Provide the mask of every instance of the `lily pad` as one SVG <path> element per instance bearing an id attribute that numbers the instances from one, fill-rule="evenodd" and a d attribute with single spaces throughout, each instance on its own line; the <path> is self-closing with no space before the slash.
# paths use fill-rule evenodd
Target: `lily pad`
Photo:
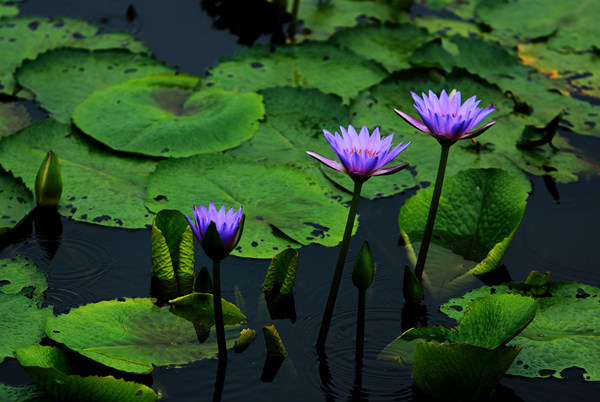
<path id="1" fill-rule="evenodd" d="M 457 284 L 476 275 L 493 271 L 501 261 L 503 255 L 518 227 L 525 210 L 528 188 L 505 171 L 498 169 L 468 169 L 445 179 L 434 229 L 432 244 L 436 245 L 436 255 L 431 259 L 427 259 L 423 278 L 425 286 L 441 298 L 450 291 L 455 293 Z M 410 259 L 415 262 L 425 226 L 433 191 L 433 186 L 420 190 L 401 207 L 399 218 L 400 230 L 407 244 L 407 249 Z M 451 265 L 447 262 L 456 260 L 458 255 L 463 262 Z"/>
<path id="2" fill-rule="evenodd" d="M 17 294 L 26 289 L 30 290 L 29 296 L 40 305 L 44 297 L 44 293 L 48 287 L 46 279 L 46 275 L 43 271 L 39 270 L 34 262 L 22 256 L 18 255 L 13 258 L 8 258 L 0 259 L 0 282 L 5 284 L 0 284 L 0 293 L 9 294 Z"/>
<path id="3" fill-rule="evenodd" d="M 568 282 L 556 281 L 548 283 L 548 291 L 551 296 L 539 298 L 539 308 L 533 322 L 519 335 L 512 340 L 509 345 L 523 348 L 522 352 L 508 371 L 508 374 L 530 377 L 550 377 L 563 378 L 561 372 L 567 368 L 579 367 L 587 371 L 582 375 L 586 381 L 600 381 L 600 363 L 596 357 L 600 352 L 600 289 L 577 282 Z M 489 287 L 482 287 L 467 293 L 461 298 L 452 299 L 441 307 L 441 311 L 459 321 L 464 313 L 464 307 L 470 300 L 489 294 L 505 294 L 528 295 L 530 286 L 523 283 L 510 283 Z"/>
<path id="4" fill-rule="evenodd" d="M 0 103 L 0 137 L 12 135 L 30 124 L 32 120 L 24 105 L 16 102 L 6 102 Z"/>
<path id="5" fill-rule="evenodd" d="M 216 336 L 213 331 L 208 339 L 200 344 L 194 325 L 190 321 L 170 312 L 168 307 L 158 308 L 153 303 L 153 299 L 124 299 L 123 301 L 113 300 L 90 304 L 73 309 L 68 313 L 49 319 L 43 328 L 50 338 L 65 345 L 71 350 L 100 363 L 119 370 L 140 374 L 152 372 L 153 366 L 162 366 L 187 363 L 217 356 Z M 231 347 L 239 335 L 240 327 L 228 327 L 226 333 L 228 346 Z"/>
<path id="6" fill-rule="evenodd" d="M 0 293 L 0 334 L 0 338 L 4 340 L 0 345 L 0 363 L 2 363 L 6 357 L 13 357 L 13 351 L 37 343 L 44 336 L 44 332 L 42 328 L 44 322 L 49 318 L 53 316 L 53 311 L 52 307 L 39 308 L 38 302 L 29 298 L 22 294 L 10 294 Z"/>
<path id="7" fill-rule="evenodd" d="M 273 53 L 267 46 L 257 46 L 236 52 L 234 55 L 221 58 L 218 64 L 209 70 L 210 76 L 205 80 L 205 85 L 215 84 L 220 87 L 232 90 L 251 91 L 280 86 L 316 88 L 325 93 L 339 94 L 346 103 L 360 91 L 382 80 L 386 75 L 386 70 L 379 64 L 351 51 L 341 49 L 329 43 L 309 42 L 298 45 L 277 47 Z"/>
<path id="8" fill-rule="evenodd" d="M 52 117 L 61 122 L 69 122 L 73 111 L 83 100 L 93 93 L 134 78 L 138 78 L 152 73 L 173 72 L 173 68 L 168 67 L 150 56 L 132 53 L 126 50 L 111 50 L 91 51 L 84 49 L 57 49 L 42 54 L 32 61 L 26 61 L 18 70 L 16 76 L 18 83 L 22 86 L 35 93 L 37 102 L 51 113 Z"/>
<path id="9" fill-rule="evenodd" d="M 11 174 L 0 170 L 0 205 L 3 205 L 3 211 L 0 217 L 0 236 L 16 226 L 35 208 L 35 204 L 32 192 L 19 179 L 15 179 Z"/>
<path id="10" fill-rule="evenodd" d="M 116 378 L 112 376 L 97 376 L 93 375 L 84 377 L 77 374 L 80 368 L 76 357 L 61 349 L 55 347 L 36 345 L 18 350 L 15 354 L 25 372 L 35 381 L 38 386 L 58 400 L 115 401 L 156 401 L 160 398 L 154 391 L 145 385 Z"/>
<path id="11" fill-rule="evenodd" d="M 548 47 L 555 49 L 570 49 L 578 51 L 594 48 L 600 48 L 600 27 L 596 22 L 596 16 L 600 14 L 600 3 L 594 0 L 563 0 L 549 8 L 547 1 L 541 0 L 524 0 L 501 2 L 494 0 L 480 0 L 475 10 L 477 19 L 491 26 L 495 35 L 504 38 L 517 38 L 521 41 L 528 41 L 548 38 Z"/>
<path id="12" fill-rule="evenodd" d="M 0 383 L 0 399 L 9 402 L 53 402 L 54 398 L 53 397 L 38 389 L 38 387 L 34 385 L 21 386 L 15 387 L 6 385 Z"/>
<path id="13" fill-rule="evenodd" d="M 264 116 L 264 108 L 261 97 L 254 93 L 243 93 L 231 92 L 216 88 L 206 88 L 196 91 L 198 78 L 185 75 L 160 74 L 132 80 L 94 93 L 76 108 L 72 116 L 74 123 L 85 133 L 117 150 L 156 156 L 166 156 L 183 157 L 203 153 L 209 153 L 235 147 L 252 136 L 258 127 L 258 120 Z"/>
<path id="14" fill-rule="evenodd" d="M 427 29 L 417 27 L 413 24 L 407 24 L 363 25 L 339 31 L 331 37 L 329 41 L 343 48 L 347 48 L 364 57 L 378 61 L 390 72 L 410 68 L 409 57 L 419 46 L 431 39 Z"/>
<path id="15" fill-rule="evenodd" d="M 358 25 L 360 19 L 375 19 L 384 22 L 394 22 L 409 21 L 409 15 L 407 12 L 412 2 L 404 0 L 404 7 L 400 7 L 398 2 L 390 3 L 371 1 L 337 0 L 333 1 L 313 0 L 303 1 L 298 11 L 298 19 L 303 22 L 304 34 L 311 39 L 325 39 L 333 33 L 343 27 L 352 27 Z"/>
<path id="16" fill-rule="evenodd" d="M 258 161 L 221 154 L 201 155 L 184 159 L 170 159 L 159 163 L 156 170 L 150 176 L 147 189 L 148 193 L 146 205 L 152 211 L 163 209 L 178 209 L 189 216 L 195 203 L 207 205 L 212 200 L 216 205 L 243 206 L 246 217 L 243 236 L 233 253 L 241 256 L 255 258 L 270 258 L 274 250 L 314 243 L 335 247 L 341 240 L 347 210 L 342 204 L 331 198 L 329 191 L 316 184 L 312 178 L 302 170 L 265 161 Z"/>
<path id="17" fill-rule="evenodd" d="M 24 129 L 19 134 L 0 139 L 0 158 L 3 167 L 22 179 L 29 190 L 34 188 L 37 169 L 50 148 L 56 152 L 60 160 L 62 176 L 64 185 L 60 213 L 76 220 L 110 226 L 130 228 L 141 228 L 151 225 L 152 218 L 144 206 L 146 180 L 149 173 L 154 170 L 156 162 L 114 154 L 75 133 L 71 126 L 49 119 L 44 121 L 36 122 Z"/>

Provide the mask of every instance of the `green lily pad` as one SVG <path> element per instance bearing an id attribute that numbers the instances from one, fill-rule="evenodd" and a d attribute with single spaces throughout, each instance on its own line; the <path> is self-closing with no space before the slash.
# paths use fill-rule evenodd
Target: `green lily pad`
<path id="1" fill-rule="evenodd" d="M 303 22 L 304 31 L 303 34 L 312 39 L 325 39 L 337 30 L 343 27 L 352 27 L 359 24 L 359 18 L 374 18 L 383 22 L 394 22 L 409 21 L 409 15 L 407 12 L 412 2 L 404 0 L 404 7 L 400 7 L 397 2 L 391 3 L 372 1 L 336 0 L 332 1 L 314 0 L 304 0 L 300 6 L 298 12 L 298 19 Z M 291 8 L 292 2 L 288 2 Z"/>
<path id="2" fill-rule="evenodd" d="M 0 217 L 0 236 L 19 224 L 36 206 L 34 201 L 32 192 L 19 179 L 15 179 L 11 174 L 0 170 L 0 205 L 3 205 L 3 211 Z"/>
<path id="3" fill-rule="evenodd" d="M 2 102 L 0 105 L 0 137 L 12 135 L 31 123 L 31 118 L 25 106 L 16 102 Z"/>
<path id="4" fill-rule="evenodd" d="M 9 294 L 17 294 L 26 288 L 31 290 L 29 296 L 40 305 L 44 297 L 44 293 L 48 287 L 46 279 L 46 275 L 43 271 L 39 270 L 34 262 L 22 256 L 18 255 L 13 258 L 8 258 L 0 259 L 0 281 L 5 284 L 0 285 L 0 293 Z"/>
<path id="5" fill-rule="evenodd" d="M 309 42 L 298 45 L 277 47 L 273 53 L 267 46 L 257 46 L 236 52 L 234 55 L 221 58 L 218 64 L 209 70 L 210 76 L 205 80 L 205 85 L 215 84 L 220 87 L 232 90 L 251 91 L 280 86 L 316 88 L 325 93 L 339 94 L 346 103 L 360 91 L 382 80 L 386 75 L 386 70 L 379 64 L 350 51 L 341 49 L 329 43 Z"/>
<path id="6" fill-rule="evenodd" d="M 39 56 L 33 61 L 25 61 L 21 68 L 17 71 L 16 78 L 20 85 L 35 93 L 37 102 L 51 113 L 52 117 L 61 122 L 69 122 L 73 111 L 83 100 L 93 93 L 134 78 L 138 78 L 152 73 L 173 72 L 173 69 L 146 55 L 137 54 L 124 50 L 111 50 L 91 51 L 84 49 L 67 49 L 53 50 Z"/>
<path id="7" fill-rule="evenodd" d="M 436 245 L 434 258 L 428 258 L 424 269 L 423 284 L 441 299 L 449 292 L 455 292 L 460 283 L 476 275 L 493 271 L 501 261 L 503 255 L 519 225 L 525 210 L 529 189 L 504 170 L 496 169 L 468 169 L 445 179 L 434 228 L 432 244 Z M 407 251 L 411 260 L 415 262 L 425 226 L 433 192 L 433 185 L 419 191 L 405 202 L 400 211 L 399 220 L 400 230 L 407 245 Z M 451 265 L 458 258 L 462 259 Z"/>
<path id="8" fill-rule="evenodd" d="M 564 0 L 549 7 L 548 3 L 543 0 L 523 0 L 507 2 L 499 2 L 495 0 L 480 0 L 475 10 L 477 18 L 492 27 L 494 35 L 506 39 L 517 38 L 521 41 L 527 41 L 548 38 L 548 47 L 556 49 L 570 49 L 578 51 L 594 48 L 600 48 L 600 27 L 596 22 L 596 16 L 600 14 L 600 3 L 594 0 Z"/>
<path id="9" fill-rule="evenodd" d="M 39 342 L 45 334 L 42 328 L 44 322 L 49 318 L 53 316 L 53 311 L 52 307 L 39 308 L 37 301 L 29 298 L 22 294 L 10 294 L 0 293 L 0 334 L 0 338 L 4 340 L 0 345 L 0 363 L 2 363 L 6 357 L 13 357 L 13 351 Z"/>
<path id="10" fill-rule="evenodd" d="M 406 69 L 410 67 L 409 56 L 421 45 L 431 38 L 426 29 L 417 27 L 413 24 L 404 24 L 366 25 L 360 25 L 353 28 L 341 30 L 334 34 L 329 41 L 343 48 L 347 48 L 364 57 L 378 61 L 390 72 Z"/>
<path id="11" fill-rule="evenodd" d="M 413 381 L 421 389 L 427 393 L 446 400 L 477 401 L 484 399 L 490 395 L 520 351 L 520 348 L 487 349 L 466 343 L 443 344 L 428 342 L 419 342 L 416 346 L 413 367 Z"/>
<path id="12" fill-rule="evenodd" d="M 340 242 L 348 211 L 342 204 L 331 198 L 329 191 L 316 184 L 312 178 L 302 170 L 265 161 L 258 161 L 221 154 L 201 155 L 184 159 L 170 159 L 159 163 L 156 169 L 150 176 L 147 188 L 148 193 L 146 205 L 152 212 L 167 208 L 177 209 L 190 216 L 194 204 L 207 204 L 212 200 L 217 206 L 237 207 L 241 205 L 246 216 L 243 236 L 233 254 L 254 258 L 270 258 L 274 250 L 314 243 L 335 247 Z"/>
<path id="13" fill-rule="evenodd" d="M 153 303 L 153 299 L 124 299 L 124 301 L 113 300 L 90 304 L 73 309 L 68 313 L 49 319 L 43 328 L 50 338 L 65 345 L 71 350 L 100 363 L 119 370 L 140 374 L 152 372 L 153 366 L 162 366 L 187 363 L 217 356 L 216 336 L 213 331 L 208 339 L 200 344 L 194 325 L 190 321 L 170 312 L 168 307 L 158 308 Z M 228 327 L 226 333 L 228 346 L 231 347 L 239 335 L 239 327 Z"/>
<path id="14" fill-rule="evenodd" d="M 561 372 L 565 369 L 578 366 L 586 371 L 583 376 L 586 381 L 600 381 L 600 363 L 596 357 L 600 352 L 600 289 L 577 282 L 567 282 L 557 281 L 548 283 L 548 291 L 551 296 L 539 298 L 539 308 L 533 322 L 520 334 L 511 341 L 509 345 L 524 348 L 518 358 L 508 371 L 508 374 L 530 377 L 550 377 L 563 378 Z M 472 299 L 493 293 L 498 294 L 509 293 L 519 295 L 528 295 L 531 286 L 523 283 L 510 283 L 491 287 L 482 287 L 467 293 L 461 298 L 452 299 L 441 307 L 441 311 L 459 321 L 464 313 L 464 306 Z"/>
<path id="15" fill-rule="evenodd" d="M 477 139 L 481 147 L 472 147 L 468 141 L 460 141 L 451 148 L 446 175 L 451 175 L 462 169 L 474 167 L 486 168 L 491 167 L 501 168 L 510 172 L 521 181 L 525 183 L 529 180 L 519 169 L 535 175 L 549 175 L 561 182 L 572 182 L 578 180 L 578 175 L 594 175 L 598 168 L 588 161 L 584 152 L 569 145 L 569 141 L 557 133 L 552 143 L 558 150 L 545 146 L 530 150 L 518 149 L 516 145 L 526 124 L 545 125 L 557 115 L 548 116 L 548 120 L 540 124 L 538 118 L 513 113 L 513 101 L 507 98 L 497 86 L 490 84 L 478 77 L 461 70 L 455 70 L 445 78 L 434 70 L 424 69 L 422 70 L 409 70 L 393 75 L 382 83 L 362 93 L 350 109 L 354 121 L 371 126 L 394 127 L 396 141 L 414 142 L 402 155 L 403 160 L 410 163 L 416 171 L 416 180 L 434 182 L 437 170 L 440 150 L 433 138 L 409 126 L 393 112 L 394 107 L 413 116 L 418 116 L 413 107 L 414 102 L 409 91 L 426 92 L 430 89 L 439 94 L 443 88 L 449 90 L 455 88 L 461 92 L 463 99 L 475 95 L 482 100 L 482 106 L 494 103 L 498 106 L 489 118 L 495 120 L 497 124 Z M 555 110 L 555 106 L 548 109 Z"/>
<path id="16" fill-rule="evenodd" d="M 117 150 L 156 156 L 166 156 L 183 157 L 203 153 L 209 153 L 235 147 L 252 136 L 258 127 L 258 120 L 264 116 L 264 108 L 261 97 L 254 93 L 243 93 L 231 92 L 216 88 L 205 88 L 195 92 L 199 78 L 185 75 L 160 74 L 132 80 L 94 93 L 77 106 L 72 116 L 74 123 L 85 133 Z"/>
<path id="17" fill-rule="evenodd" d="M 600 98 L 600 55 L 593 51 L 581 53 L 574 53 L 563 51 L 557 51 L 550 49 L 543 43 L 535 43 L 531 44 L 520 44 L 518 48 L 519 52 L 519 57 L 524 64 L 534 67 L 541 73 L 548 76 L 556 87 L 573 95 L 584 96 L 588 96 Z"/>
<path id="18" fill-rule="evenodd" d="M 160 398 L 154 391 L 145 385 L 116 378 L 112 376 L 97 376 L 93 375 L 84 377 L 77 374 L 80 369 L 76 357 L 61 349 L 55 347 L 36 345 L 18 350 L 15 354 L 25 372 L 35 381 L 38 386 L 58 400 L 115 401 L 156 401 Z"/>
<path id="19" fill-rule="evenodd" d="M 3 167 L 22 179 L 29 189 L 34 189 L 37 170 L 50 148 L 56 152 L 60 160 L 63 183 L 62 203 L 59 212 L 76 220 L 108 226 L 131 228 L 141 228 L 151 225 L 152 218 L 144 206 L 146 180 L 149 173 L 155 169 L 156 161 L 142 159 L 113 154 L 76 133 L 71 126 L 48 119 L 31 125 L 24 129 L 17 135 L 1 138 L 0 143 L 0 158 Z"/>
<path id="20" fill-rule="evenodd" d="M 37 386 L 33 385 L 14 387 L 3 384 L 0 383 L 0 399 L 9 402 L 53 402 L 54 398 L 44 392 L 39 390 Z"/>

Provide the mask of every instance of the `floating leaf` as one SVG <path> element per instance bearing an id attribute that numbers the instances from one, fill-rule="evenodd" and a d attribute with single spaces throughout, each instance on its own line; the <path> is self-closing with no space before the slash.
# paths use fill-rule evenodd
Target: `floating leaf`
<path id="1" fill-rule="evenodd" d="M 525 41 L 548 38 L 548 47 L 556 49 L 572 49 L 578 51 L 600 47 L 600 28 L 596 22 L 596 16 L 600 14 L 600 3 L 594 0 L 563 0 L 549 8 L 547 2 L 543 0 L 525 0 L 513 1 L 479 0 L 475 11 L 478 19 L 492 27 L 494 35 L 505 39 Z"/>
<path id="2" fill-rule="evenodd" d="M 0 216 L 0 236 L 16 226 L 32 211 L 35 206 L 32 192 L 23 184 L 21 180 L 15 178 L 9 173 L 0 170 L 0 205 L 3 205 L 3 210 Z M 4 160 L 1 162 L 6 167 Z"/>
<path id="3" fill-rule="evenodd" d="M 269 326 L 263 326 L 263 334 L 264 334 L 267 351 L 268 356 L 285 357 L 287 353 L 280 337 L 274 325 Z"/>
<path id="4" fill-rule="evenodd" d="M 474 275 L 490 272 L 496 268 L 519 225 L 525 210 L 528 188 L 505 171 L 497 169 L 468 169 L 445 179 L 431 244 L 436 244 L 437 255 L 428 259 L 425 266 L 424 283 L 433 292 L 443 294 L 454 289 L 459 283 Z M 402 206 L 399 217 L 400 230 L 408 245 L 409 256 L 414 260 L 422 238 L 432 197 L 433 185 L 419 191 Z M 459 256 L 464 260 L 449 270 L 449 262 Z"/>
<path id="5" fill-rule="evenodd" d="M 362 18 L 374 18 L 380 21 L 384 21 L 396 22 L 405 21 L 409 19 L 408 13 L 404 10 L 408 10 L 413 3 L 405 0 L 402 8 L 396 3 L 389 3 L 373 1 L 364 1 L 342 0 L 329 1 L 315 0 L 304 0 L 299 8 L 298 17 L 303 22 L 307 36 L 312 39 L 325 39 L 331 35 L 334 31 L 338 30 L 342 27 L 352 27 L 359 24 L 359 16 Z"/>
<path id="6" fill-rule="evenodd" d="M 190 213 L 194 204 L 207 204 L 212 200 L 216 205 L 243 206 L 246 218 L 243 236 L 234 253 L 242 256 L 256 258 L 271 258 L 273 250 L 313 243 L 334 246 L 340 242 L 347 213 L 346 208 L 328 195 L 327 190 L 317 185 L 311 177 L 299 169 L 263 161 L 255 161 L 239 157 L 235 158 L 221 154 L 201 155 L 184 159 L 172 159 L 161 161 L 149 178 L 147 204 L 149 209 L 155 211 L 166 208 L 177 209 L 185 213 Z"/>
<path id="7" fill-rule="evenodd" d="M 16 102 L 3 103 L 0 103 L 0 137 L 12 135 L 31 123 L 31 118 L 24 105 Z"/>
<path id="8" fill-rule="evenodd" d="M 84 377 L 77 374 L 80 368 L 76 358 L 65 351 L 54 347 L 37 345 L 33 345 L 27 348 L 18 350 L 15 354 L 26 373 L 44 390 L 58 400 L 113 401 L 157 401 L 159 398 L 154 391 L 145 385 L 115 378 L 111 376 L 102 377 L 93 375 Z"/>
<path id="9" fill-rule="evenodd" d="M 44 293 L 48 287 L 46 279 L 46 275 L 43 271 L 39 270 L 34 262 L 22 256 L 18 255 L 12 258 L 8 258 L 0 259 L 0 293 L 9 294 L 17 294 L 26 288 L 30 289 L 29 295 L 40 305 L 44 297 Z"/>
<path id="10" fill-rule="evenodd" d="M 221 58 L 218 64 L 209 70 L 210 76 L 206 80 L 206 85 L 216 84 L 220 87 L 232 90 L 252 91 L 279 86 L 316 88 L 325 93 L 333 93 L 341 96 L 345 104 L 361 90 L 382 80 L 386 75 L 385 69 L 378 64 L 348 50 L 343 50 L 331 44 L 318 42 L 310 42 L 299 45 L 277 47 L 273 53 L 267 46 L 257 46 L 236 52 L 233 56 Z"/>
<path id="11" fill-rule="evenodd" d="M 0 383 L 0 399 L 4 401 L 13 402 L 53 402 L 55 399 L 44 392 L 39 390 L 37 386 L 33 385 L 14 387 L 3 384 Z"/>
<path id="12" fill-rule="evenodd" d="M 264 108 L 260 96 L 254 93 L 243 93 L 231 92 L 216 88 L 205 88 L 195 92 L 199 78 L 185 75 L 175 75 L 161 74 L 128 81 L 93 94 L 77 107 L 72 116 L 75 124 L 86 133 L 114 149 L 147 155 L 184 157 L 202 153 L 209 153 L 235 147 L 252 136 L 258 127 L 258 120 L 264 116 Z"/>
<path id="13" fill-rule="evenodd" d="M 16 74 L 17 81 L 24 87 L 35 93 L 37 102 L 52 114 L 55 119 L 61 122 L 69 122 L 74 109 L 86 98 L 93 93 L 121 83 L 133 78 L 138 78 L 153 73 L 172 72 L 174 68 L 170 68 L 150 56 L 132 53 L 126 50 L 105 50 L 92 52 L 84 49 L 55 49 L 39 56 L 33 61 L 26 61 Z"/>
<path id="14" fill-rule="evenodd" d="M 563 378 L 561 372 L 567 368 L 580 367 L 586 371 L 583 375 L 585 380 L 600 381 L 600 362 L 596 357 L 600 352 L 600 289 L 577 282 L 567 282 L 557 281 L 548 283 L 548 291 L 551 296 L 539 298 L 539 308 L 533 322 L 519 335 L 508 344 L 524 348 L 517 360 L 509 369 L 508 374 L 530 377 L 552 377 Z M 464 313 L 464 307 L 470 300 L 493 293 L 498 294 L 510 293 L 520 295 L 528 295 L 531 286 L 523 283 L 511 283 L 490 287 L 482 287 L 467 293 L 461 298 L 452 299 L 441 307 L 441 311 L 458 321 Z M 545 374 L 548 369 L 553 374 Z"/>
<path id="15" fill-rule="evenodd" d="M 3 167 L 22 179 L 28 188 L 33 189 L 37 169 L 50 148 L 59 155 L 64 186 L 60 213 L 76 220 L 110 226 L 138 228 L 151 225 L 152 219 L 144 205 L 146 180 L 149 173 L 154 169 L 157 162 L 108 153 L 105 149 L 75 133 L 71 126 L 48 119 L 31 125 L 23 130 L 17 135 L 3 138 L 0 142 L 0 158 Z"/>
<path id="16" fill-rule="evenodd" d="M 0 293 L 0 337 L 3 341 L 0 345 L 0 364 L 7 357 L 13 357 L 13 350 L 25 347 L 38 342 L 45 335 L 42 327 L 43 323 L 49 318 L 53 316 L 53 311 L 52 307 L 39 308 L 37 302 L 21 294 L 8 294 Z"/>
<path id="17" fill-rule="evenodd" d="M 124 299 L 124 301 L 113 300 L 90 304 L 73 309 L 68 313 L 48 320 L 43 328 L 50 338 L 65 345 L 71 350 L 100 363 L 119 370 L 135 373 L 150 373 L 154 366 L 163 366 L 177 364 L 184 364 L 203 359 L 215 357 L 217 353 L 216 337 L 213 331 L 206 341 L 200 344 L 194 326 L 191 322 L 170 312 L 168 307 L 158 308 L 153 303 L 153 299 Z M 226 329 L 227 343 L 232 346 L 239 333 L 239 328 L 231 327 Z"/>
<path id="18" fill-rule="evenodd" d="M 330 42 L 351 50 L 356 53 L 370 59 L 378 61 L 390 72 L 409 68 L 411 65 L 408 60 L 410 55 L 421 45 L 430 39 L 430 36 L 425 28 L 419 28 L 412 24 L 404 24 L 366 25 L 359 25 L 353 28 L 340 30 L 331 37 Z M 358 1 L 353 4 L 361 4 Z"/>

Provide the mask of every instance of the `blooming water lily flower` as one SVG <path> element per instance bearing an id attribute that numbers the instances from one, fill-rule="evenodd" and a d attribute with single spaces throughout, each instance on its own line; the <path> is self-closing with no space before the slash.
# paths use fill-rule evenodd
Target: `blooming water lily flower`
<path id="1" fill-rule="evenodd" d="M 374 129 L 371 136 L 365 125 L 358 135 L 353 126 L 349 125 L 348 130 L 340 126 L 341 136 L 336 132 L 334 137 L 328 130 L 323 130 L 325 136 L 334 151 L 340 162 L 329 159 L 311 151 L 307 151 L 308 154 L 331 168 L 348 174 L 355 180 L 365 181 L 372 176 L 394 174 L 409 165 L 407 163 L 387 168 L 382 168 L 395 158 L 411 144 L 404 144 L 400 143 L 395 148 L 391 149 L 393 134 L 383 138 L 380 137 L 378 128 Z"/>
<path id="2" fill-rule="evenodd" d="M 422 99 L 413 92 L 410 93 L 416 103 L 414 106 L 421 118 L 422 122 L 399 110 L 395 109 L 396 113 L 406 121 L 417 129 L 433 136 L 443 145 L 451 145 L 458 140 L 463 139 L 473 138 L 481 134 L 493 125 L 496 121 L 492 121 L 477 129 L 473 129 L 495 109 L 495 105 L 491 105 L 485 108 L 478 108 L 480 102 L 474 95 L 462 104 L 460 91 L 452 90 L 449 95 L 443 89 L 439 98 L 430 90 L 428 96 L 422 93 Z"/>
<path id="3" fill-rule="evenodd" d="M 244 215 L 241 206 L 236 212 L 232 206 L 226 213 L 223 205 L 218 211 L 212 200 L 207 208 L 203 205 L 194 207 L 193 214 L 193 219 L 186 216 L 194 234 L 208 256 L 212 259 L 223 259 L 237 246 L 243 230 Z M 214 229 L 210 230 L 211 222 Z"/>

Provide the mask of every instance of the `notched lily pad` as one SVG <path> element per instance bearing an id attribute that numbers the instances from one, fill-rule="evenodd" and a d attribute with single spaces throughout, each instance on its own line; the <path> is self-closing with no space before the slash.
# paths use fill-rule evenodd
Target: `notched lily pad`
<path id="1" fill-rule="evenodd" d="M 231 92 L 214 87 L 195 90 L 199 78 L 185 75 L 158 74 L 131 80 L 95 93 L 90 96 L 76 108 L 72 116 L 75 124 L 84 132 L 114 149 L 129 152 L 157 156 L 184 157 L 204 153 L 209 153 L 235 147 L 252 136 L 258 127 L 258 121 L 265 114 L 262 99 L 258 94 Z"/>
<path id="2" fill-rule="evenodd" d="M 48 287 L 46 279 L 46 275 L 43 271 L 39 270 L 34 262 L 22 256 L 18 255 L 12 258 L 8 258 L 0 259 L 0 293 L 11 294 L 18 294 L 27 289 L 25 293 L 41 305 L 44 297 L 44 293 Z"/>
<path id="3" fill-rule="evenodd" d="M 12 229 L 25 219 L 28 214 L 35 208 L 35 204 L 32 193 L 23 183 L 20 179 L 16 179 L 9 173 L 7 173 L 0 169 L 0 204 L 4 206 L 0 218 L 0 236 Z M 3 160 L 3 165 L 5 165 Z"/>

